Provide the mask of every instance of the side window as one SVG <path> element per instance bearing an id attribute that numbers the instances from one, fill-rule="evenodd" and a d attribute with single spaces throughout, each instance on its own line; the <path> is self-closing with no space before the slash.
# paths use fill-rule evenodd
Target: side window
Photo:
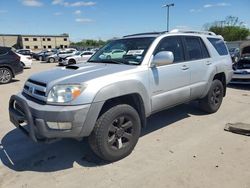
<path id="1" fill-rule="evenodd" d="M 222 39 L 214 38 L 207 38 L 214 47 L 219 54 L 219 55 L 223 56 L 224 55 L 228 55 L 228 51 L 224 42 Z"/>
<path id="2" fill-rule="evenodd" d="M 186 43 L 186 48 L 188 56 L 188 60 L 198 60 L 203 58 L 202 51 L 200 43 L 200 39 L 197 37 L 185 37 Z"/>
<path id="3" fill-rule="evenodd" d="M 2 55 L 6 55 L 8 51 L 6 48 L 0 48 L 0 57 Z"/>
<path id="4" fill-rule="evenodd" d="M 162 39 L 159 44 L 157 48 L 156 49 L 155 54 L 162 51 L 171 51 L 173 53 L 174 57 L 174 62 L 180 62 L 184 61 L 184 54 L 183 50 L 182 41 L 180 37 L 167 37 L 163 39 Z"/>
<path id="5" fill-rule="evenodd" d="M 202 39 L 200 39 L 201 48 L 202 50 L 203 58 L 210 58 L 210 56 L 207 48 L 204 43 Z"/>

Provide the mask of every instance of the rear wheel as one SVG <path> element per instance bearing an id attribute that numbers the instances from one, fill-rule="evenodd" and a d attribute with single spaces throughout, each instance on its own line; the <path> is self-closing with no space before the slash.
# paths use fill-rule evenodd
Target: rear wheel
<path id="1" fill-rule="evenodd" d="M 135 146 L 139 138 L 141 130 L 141 125 L 139 116 L 136 110 L 132 107 L 128 105 L 124 104 L 120 104 L 111 108 L 100 116 L 97 121 L 94 129 L 92 133 L 89 138 L 89 143 L 94 153 L 104 160 L 112 162 L 119 160 L 127 156 L 131 153 Z"/>
<path id="2" fill-rule="evenodd" d="M 49 63 L 54 63 L 55 61 L 55 59 L 54 58 L 50 58 L 48 59 Z"/>
<path id="3" fill-rule="evenodd" d="M 73 59 L 71 59 L 67 62 L 70 62 L 67 64 L 76 64 L 76 61 Z"/>
<path id="4" fill-rule="evenodd" d="M 11 70 L 7 68 L 0 68 L 0 84 L 4 84 L 9 83 L 12 79 L 13 76 Z"/>
<path id="5" fill-rule="evenodd" d="M 224 88 L 222 82 L 219 80 L 213 80 L 212 84 L 208 93 L 204 98 L 200 100 L 200 103 L 201 109 L 205 111 L 205 112 L 212 113 L 217 112 L 221 105 L 223 99 L 224 93 Z"/>
<path id="6" fill-rule="evenodd" d="M 43 61 L 43 57 L 41 56 L 39 56 L 39 61 Z"/>

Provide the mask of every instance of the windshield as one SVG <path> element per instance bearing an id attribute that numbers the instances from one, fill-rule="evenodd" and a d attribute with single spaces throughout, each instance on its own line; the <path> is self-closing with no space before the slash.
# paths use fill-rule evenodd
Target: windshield
<path id="1" fill-rule="evenodd" d="M 79 52 L 79 51 L 74 54 L 76 55 L 81 55 L 82 52 Z"/>
<path id="2" fill-rule="evenodd" d="M 148 49 L 155 38 L 153 37 L 146 37 L 142 38 L 137 38 L 121 39 L 112 41 L 107 44 L 93 55 L 89 60 L 88 62 L 112 63 L 123 64 L 130 64 L 137 65 L 141 64 Z"/>

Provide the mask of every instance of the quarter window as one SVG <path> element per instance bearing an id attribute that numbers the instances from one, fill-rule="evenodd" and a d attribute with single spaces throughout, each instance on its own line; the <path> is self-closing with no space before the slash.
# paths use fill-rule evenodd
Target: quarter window
<path id="1" fill-rule="evenodd" d="M 219 54 L 219 55 L 223 56 L 224 55 L 228 55 L 228 51 L 224 42 L 222 39 L 214 38 L 207 38 L 214 47 Z"/>
<path id="2" fill-rule="evenodd" d="M 180 37 L 166 37 L 160 42 L 155 52 L 155 54 L 162 51 L 171 51 L 173 53 L 174 57 L 174 62 L 180 62 L 184 61 L 184 55 L 183 50 L 182 41 Z"/>

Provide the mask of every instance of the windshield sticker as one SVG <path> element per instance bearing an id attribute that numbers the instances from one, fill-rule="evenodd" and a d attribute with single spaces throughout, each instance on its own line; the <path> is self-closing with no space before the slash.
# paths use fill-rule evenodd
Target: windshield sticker
<path id="1" fill-rule="evenodd" d="M 126 55 L 142 55 L 144 51 L 145 50 L 129 50 Z"/>

